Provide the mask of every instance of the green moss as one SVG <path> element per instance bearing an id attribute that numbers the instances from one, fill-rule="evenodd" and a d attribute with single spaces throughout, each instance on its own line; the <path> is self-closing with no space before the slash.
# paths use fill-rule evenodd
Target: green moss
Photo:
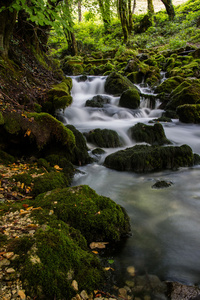
<path id="1" fill-rule="evenodd" d="M 123 92 L 120 98 L 119 103 L 120 106 L 132 109 L 137 109 L 139 107 L 140 103 L 140 96 L 138 90 L 135 88 L 130 88 Z"/>
<path id="2" fill-rule="evenodd" d="M 194 164 L 194 159 L 192 151 L 190 147 L 186 145 L 179 147 L 169 147 L 154 146 L 140 145 L 136 145 L 136 146 L 122 150 L 107 156 L 105 160 L 105 166 L 114 169 L 124 171 L 144 172 L 157 171 L 167 169 L 177 169 L 178 167 L 191 166 Z"/>
<path id="3" fill-rule="evenodd" d="M 137 123 L 136 125 L 130 128 L 131 136 L 136 142 L 144 142 L 148 143 L 152 145 L 156 145 L 171 144 L 171 142 L 167 139 L 162 125 L 158 123 L 157 123 L 153 126 L 149 126 L 142 123 Z"/>
<path id="4" fill-rule="evenodd" d="M 184 80 L 185 79 L 179 76 L 175 76 L 177 77 L 172 77 L 168 78 L 163 82 L 156 88 L 155 93 L 169 93 L 167 94 L 171 93 L 177 86 L 179 86 Z"/>
<path id="5" fill-rule="evenodd" d="M 4 119 L 2 113 L 0 111 L 0 125 L 3 125 L 4 123 Z"/>
<path id="6" fill-rule="evenodd" d="M 22 174 L 15 175 L 12 177 L 16 182 L 20 182 L 25 184 L 26 185 L 30 186 L 32 182 L 33 179 L 32 179 L 31 175 L 27 174 L 29 173 L 26 173 Z"/>
<path id="7" fill-rule="evenodd" d="M 99 147 L 112 148 L 119 147 L 121 144 L 118 134 L 115 131 L 107 129 L 102 129 L 96 128 L 98 129 L 93 130 L 88 133 L 85 133 L 85 134 L 87 141 L 96 145 Z"/>
<path id="8" fill-rule="evenodd" d="M 189 82 L 190 81 L 186 82 L 185 81 L 176 88 L 171 95 L 171 99 L 169 103 L 167 104 L 166 109 L 175 110 L 178 106 L 186 104 L 195 104 L 200 103 L 200 84 L 198 80 L 195 81 Z"/>
<path id="9" fill-rule="evenodd" d="M 61 220 L 80 230 L 88 242 L 97 241 L 119 241 L 121 237 L 128 233 L 130 229 L 128 217 L 123 208 L 110 199 L 109 198 L 97 195 L 96 192 L 87 186 L 77 186 L 79 187 L 67 188 L 59 191 L 59 190 L 52 191 L 49 195 L 45 194 L 39 195 L 36 199 L 36 204 L 44 208 L 53 209 L 56 216 Z M 55 200 L 57 203 L 55 206 Z"/>
<path id="10" fill-rule="evenodd" d="M 69 186 L 69 182 L 67 177 L 66 177 L 64 173 L 58 172 L 53 172 L 52 170 L 52 172 L 44 174 L 44 175 L 34 178 L 33 182 L 34 184 L 33 190 L 32 191 L 34 195 L 37 195 L 45 192 L 50 191 L 57 188 L 63 188 L 67 186 Z"/>
<path id="11" fill-rule="evenodd" d="M 86 242 L 80 232 L 70 227 L 61 221 L 55 221 L 49 223 L 45 230 L 39 230 L 35 233 L 34 238 L 20 238 L 13 241 L 10 247 L 15 253 L 20 255 L 15 264 L 15 268 L 20 264 L 20 269 L 21 279 L 28 295 L 42 299 L 60 299 L 67 300 L 74 296 L 75 292 L 71 285 L 73 278 L 78 282 L 80 290 L 86 289 L 89 292 L 99 287 L 103 281 L 104 277 L 104 272 L 97 257 L 87 251 Z M 81 240 L 81 246 L 79 245 Z"/>
<path id="12" fill-rule="evenodd" d="M 179 119 L 181 122 L 188 123 L 200 123 L 200 104 L 193 105 L 189 104 L 185 104 L 177 107 L 177 111 L 176 111 L 179 117 Z"/>
<path id="13" fill-rule="evenodd" d="M 134 86 L 132 82 L 127 79 L 127 78 L 116 72 L 112 72 L 107 78 L 105 84 L 105 91 L 110 94 L 120 94 L 129 88 L 134 88 Z"/>
<path id="14" fill-rule="evenodd" d="M 37 104 L 39 103 L 34 103 L 34 111 L 38 113 L 41 113 L 42 109 L 41 105 Z"/>
<path id="15" fill-rule="evenodd" d="M 39 128 L 37 126 L 32 128 L 32 133 L 35 137 L 39 148 L 42 147 L 49 142 L 49 140 L 53 138 L 64 146 L 70 147 L 69 148 L 71 152 L 75 146 L 75 138 L 72 132 L 72 131 L 67 128 L 59 121 L 50 115 L 46 113 L 42 113 L 38 114 L 36 113 L 32 113 L 28 115 L 29 119 L 33 118 L 36 123 L 38 124 Z M 31 130 L 31 126 L 30 124 L 30 128 Z"/>
<path id="16" fill-rule="evenodd" d="M 4 164 L 6 165 L 10 163 L 14 163 L 15 162 L 15 158 L 9 154 L 1 150 L 0 151 L 0 163 Z"/>
<path id="17" fill-rule="evenodd" d="M 49 107 L 46 105 L 43 106 L 44 109 L 49 109 L 48 113 L 49 112 L 53 114 L 54 113 L 56 109 L 63 109 L 68 106 L 72 103 L 72 98 L 70 94 L 70 93 L 72 86 L 72 79 L 68 77 L 60 83 L 56 85 L 55 85 L 49 90 L 48 94 L 48 98 L 49 100 L 52 104 L 52 106 L 48 105 Z"/>
<path id="18" fill-rule="evenodd" d="M 8 133 L 13 134 L 18 134 L 22 126 L 22 119 L 20 114 L 14 113 L 10 113 L 8 114 L 4 114 L 4 127 Z"/>
<path id="19" fill-rule="evenodd" d="M 86 141 L 82 133 L 77 130 L 73 125 L 67 125 L 66 128 L 72 132 L 73 132 L 74 136 L 75 136 L 76 144 L 71 155 L 72 162 L 75 164 L 80 165 L 88 163 L 90 163 L 92 160 L 89 155 L 88 152 L 88 148 L 86 144 Z"/>

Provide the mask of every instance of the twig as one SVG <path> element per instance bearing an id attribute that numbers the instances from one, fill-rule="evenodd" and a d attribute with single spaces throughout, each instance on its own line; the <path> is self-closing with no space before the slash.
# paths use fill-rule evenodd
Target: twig
<path id="1" fill-rule="evenodd" d="M 21 106 L 19 103 L 12 99 L 7 95 L 3 92 L 1 90 L 0 92 L 11 101 L 16 104 L 16 105 Z"/>

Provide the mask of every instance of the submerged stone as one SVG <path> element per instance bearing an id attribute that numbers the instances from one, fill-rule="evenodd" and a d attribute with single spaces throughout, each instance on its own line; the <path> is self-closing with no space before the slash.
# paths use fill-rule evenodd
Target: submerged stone
<path id="1" fill-rule="evenodd" d="M 171 144 L 171 142 L 167 139 L 162 125 L 159 123 L 154 124 L 154 126 L 147 125 L 142 123 L 137 123 L 137 124 L 129 129 L 131 136 L 131 138 L 137 142 L 145 142 L 152 145 L 156 145 Z"/>
<path id="2" fill-rule="evenodd" d="M 106 104 L 110 102 L 110 98 L 106 96 L 98 95 L 94 96 L 91 100 L 87 100 L 85 106 L 88 107 L 95 107 L 102 108 L 104 104 Z"/>
<path id="3" fill-rule="evenodd" d="M 116 152 L 107 156 L 105 160 L 104 165 L 109 168 L 121 171 L 132 171 L 140 173 L 141 172 L 147 172 L 158 171 L 168 169 L 176 170 L 180 167 L 186 167 L 194 165 L 194 156 L 191 148 L 187 145 L 183 145 L 179 147 L 167 146 L 168 147 L 156 146 L 140 145 L 136 145 L 136 146 L 122 150 Z"/>

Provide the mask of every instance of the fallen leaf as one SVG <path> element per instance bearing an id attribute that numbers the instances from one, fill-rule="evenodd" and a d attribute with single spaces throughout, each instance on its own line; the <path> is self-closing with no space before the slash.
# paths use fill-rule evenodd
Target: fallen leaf
<path id="1" fill-rule="evenodd" d="M 106 242 L 93 242 L 91 243 L 90 244 L 90 248 L 92 249 L 99 248 L 97 249 L 102 249 L 106 248 L 106 245 L 110 243 Z"/>
<path id="2" fill-rule="evenodd" d="M 30 136 L 31 132 L 30 128 L 29 130 L 28 128 L 26 132 L 24 135 L 24 138 L 26 136 Z"/>
<path id="3" fill-rule="evenodd" d="M 95 254 L 98 254 L 98 251 L 91 251 Z"/>
<path id="4" fill-rule="evenodd" d="M 61 168 L 57 165 L 56 165 L 53 167 L 57 170 L 64 170 Z"/>

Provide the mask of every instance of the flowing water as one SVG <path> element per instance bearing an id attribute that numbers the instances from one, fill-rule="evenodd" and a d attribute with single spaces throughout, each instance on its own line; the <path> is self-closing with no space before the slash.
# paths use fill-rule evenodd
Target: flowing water
<path id="1" fill-rule="evenodd" d="M 158 110 L 159 102 L 156 103 L 154 109 L 149 109 L 149 101 L 142 99 L 140 109 L 134 110 L 118 107 L 119 97 L 114 97 L 109 95 L 110 103 L 101 108 L 84 107 L 86 100 L 91 99 L 95 95 L 105 95 L 104 87 L 105 77 L 88 77 L 86 82 L 78 82 L 77 78 L 73 78 L 73 87 L 72 92 L 73 104 L 65 110 L 63 117 L 63 123 L 73 124 L 80 132 L 87 132 L 96 128 L 117 130 L 123 143 L 123 147 L 116 149 L 103 149 L 107 152 L 98 161 L 86 166 L 80 167 L 81 172 L 75 176 L 73 185 L 86 184 L 95 189 L 97 193 L 109 197 L 126 209 L 131 219 L 132 234 L 120 250 L 113 253 L 114 264 L 117 274 L 121 274 L 125 279 L 127 266 L 134 266 L 138 273 L 146 272 L 158 275 L 161 279 L 178 281 L 187 284 L 200 284 L 200 219 L 199 215 L 200 209 L 200 166 L 189 168 L 182 168 L 177 171 L 168 171 L 146 174 L 138 174 L 131 172 L 121 172 L 108 169 L 103 166 L 105 156 L 117 150 L 137 144 L 131 140 L 127 132 L 130 127 L 139 122 L 146 123 L 162 115 L 162 110 Z M 174 119 L 172 123 L 163 123 L 167 138 L 172 141 L 174 145 L 188 144 L 194 152 L 200 154 L 200 125 L 184 124 Z M 159 180 L 171 181 L 174 185 L 164 189 L 153 189 L 152 185 Z M 148 94 L 154 93 L 140 84 L 141 91 Z M 89 149 L 94 149 L 95 145 L 89 144 Z"/>

